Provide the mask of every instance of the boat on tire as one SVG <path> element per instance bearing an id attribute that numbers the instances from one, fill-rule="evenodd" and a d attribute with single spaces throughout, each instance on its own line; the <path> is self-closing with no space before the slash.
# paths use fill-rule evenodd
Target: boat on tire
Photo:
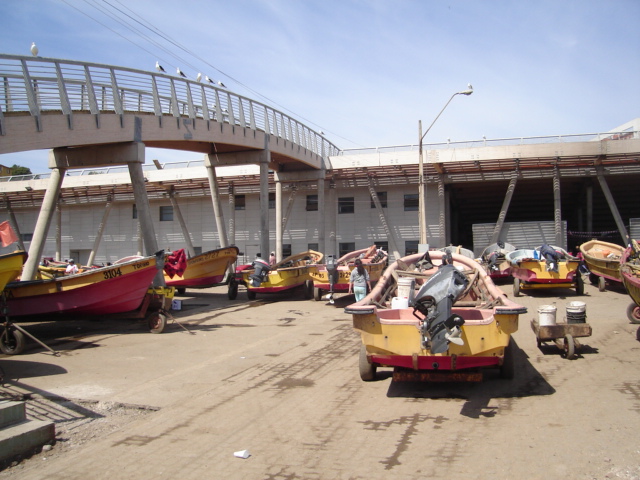
<path id="1" fill-rule="evenodd" d="M 515 372 L 513 355 L 514 345 L 511 335 L 518 330 L 519 316 L 527 312 L 526 308 L 512 301 L 495 285 L 479 263 L 468 257 L 447 252 L 431 251 L 427 255 L 417 254 L 404 257 L 389 265 L 376 285 L 364 299 L 345 308 L 345 313 L 352 315 L 353 327 L 361 336 L 359 367 L 361 379 L 365 381 L 375 380 L 378 367 L 392 367 L 394 380 L 454 381 L 481 381 L 484 368 L 498 368 L 503 378 L 512 378 Z M 411 285 L 408 298 L 399 295 L 407 284 Z"/>
<path id="2" fill-rule="evenodd" d="M 627 310 L 628 319 L 635 324 L 640 324 L 640 248 L 635 240 L 631 240 L 631 247 L 626 248 L 623 253 L 620 260 L 620 272 L 622 281 L 632 301 Z M 640 335 L 640 328 L 637 333 Z"/>
<path id="3" fill-rule="evenodd" d="M 355 266 L 355 260 L 360 258 L 365 269 L 369 274 L 370 281 L 372 285 L 380 278 L 386 266 L 388 255 L 384 250 L 377 248 L 375 244 L 369 247 L 348 253 L 336 260 L 331 256 L 327 256 L 324 264 L 317 264 L 310 268 L 309 273 L 313 282 L 313 296 L 316 301 L 320 301 L 326 291 L 329 295 L 329 301 L 333 303 L 333 293 L 347 293 L 349 288 L 350 278 L 351 273 Z"/>
<path id="4" fill-rule="evenodd" d="M 263 260 L 254 262 L 251 267 L 238 271 L 242 278 L 242 283 L 247 287 L 247 295 L 249 300 L 255 299 L 257 294 L 268 294 L 279 293 L 303 286 L 305 298 L 310 299 L 313 294 L 313 282 L 309 273 L 311 267 L 322 262 L 324 254 L 312 250 L 308 250 L 285 258 L 271 267 Z"/>
<path id="5" fill-rule="evenodd" d="M 477 260 L 483 267 L 492 279 L 504 279 L 511 276 L 509 263 L 506 258 L 507 254 L 516 250 L 514 245 L 504 242 L 499 242 L 490 245 L 483 250 L 480 256 Z"/>
<path id="6" fill-rule="evenodd" d="M 545 259 L 541 257 L 540 248 L 532 249 L 520 249 L 507 253 L 506 258 L 509 263 L 509 273 L 514 277 L 513 290 L 514 296 L 519 296 L 522 290 L 531 289 L 560 288 L 575 288 L 576 294 L 581 296 L 584 292 L 584 281 L 579 271 L 580 259 L 571 255 L 563 248 L 551 245 L 553 249 L 560 254 L 560 259 L 557 263 L 557 271 L 550 269 Z"/>
<path id="7" fill-rule="evenodd" d="M 606 280 L 618 283 L 622 283 L 622 279 L 620 271 L 621 262 L 621 258 L 625 250 L 623 246 L 594 239 L 580 245 L 579 248 L 589 272 L 589 279 L 592 284 L 597 285 L 600 291 L 605 291 L 606 287 Z"/>

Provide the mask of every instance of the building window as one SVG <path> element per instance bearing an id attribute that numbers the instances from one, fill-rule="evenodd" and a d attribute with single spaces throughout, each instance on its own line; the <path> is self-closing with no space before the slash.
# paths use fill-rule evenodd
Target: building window
<path id="1" fill-rule="evenodd" d="M 245 195 L 235 195 L 235 210 L 245 210 L 246 206 L 246 200 Z"/>
<path id="2" fill-rule="evenodd" d="M 387 208 L 387 192 L 376 192 L 376 196 L 377 196 L 382 208 Z M 373 199 L 371 199 L 371 208 L 376 208 Z"/>
<path id="3" fill-rule="evenodd" d="M 160 215 L 160 221 L 173 221 L 173 206 L 161 206 L 159 211 Z"/>
<path id="4" fill-rule="evenodd" d="M 22 241 L 25 242 L 31 242 L 33 237 L 33 233 L 21 233 L 20 236 Z"/>
<path id="5" fill-rule="evenodd" d="M 268 208 L 271 209 L 275 209 L 276 201 L 276 197 L 275 193 L 269 193 L 268 195 L 269 199 L 269 203 Z"/>
<path id="6" fill-rule="evenodd" d="M 283 244 L 282 248 L 282 252 L 283 258 L 285 258 L 291 256 L 292 254 L 291 244 Z"/>
<path id="7" fill-rule="evenodd" d="M 308 246 L 308 250 L 318 251 L 319 247 L 319 244 L 317 243 L 309 243 Z"/>
<path id="8" fill-rule="evenodd" d="M 418 253 L 418 247 L 419 241 L 417 240 L 409 240 L 405 241 L 405 256 L 414 254 Z"/>
<path id="9" fill-rule="evenodd" d="M 355 242 L 347 242 L 343 243 L 339 243 L 339 249 L 338 258 L 340 258 L 348 253 L 355 251 Z"/>
<path id="10" fill-rule="evenodd" d="M 338 199 L 338 214 L 345 214 L 354 213 L 355 209 L 354 202 L 354 197 L 343 197 Z"/>
<path id="11" fill-rule="evenodd" d="M 135 204 L 133 204 L 132 209 L 132 217 L 133 219 L 137 219 L 138 218 L 137 205 Z"/>
<path id="12" fill-rule="evenodd" d="M 388 253 L 389 251 L 388 241 L 376 241 L 375 244 L 379 250 L 380 249 L 381 249 Z"/>
<path id="13" fill-rule="evenodd" d="M 317 211 L 318 209 L 318 195 L 307 195 L 306 198 L 306 211 Z"/>
<path id="14" fill-rule="evenodd" d="M 419 203 L 418 198 L 419 200 L 419 195 L 417 194 L 405 194 L 404 197 L 404 211 L 418 211 Z"/>

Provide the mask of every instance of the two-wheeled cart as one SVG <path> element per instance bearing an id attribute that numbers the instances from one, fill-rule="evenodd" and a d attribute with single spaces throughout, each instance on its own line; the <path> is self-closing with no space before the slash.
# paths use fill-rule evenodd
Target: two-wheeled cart
<path id="1" fill-rule="evenodd" d="M 559 323 L 551 325 L 540 325 L 538 319 L 531 319 L 531 326 L 536 336 L 538 347 L 547 342 L 554 342 L 562 352 L 567 359 L 572 359 L 576 357 L 576 352 L 582 345 L 575 339 L 579 338 L 592 336 L 592 327 L 586 323 Z"/>

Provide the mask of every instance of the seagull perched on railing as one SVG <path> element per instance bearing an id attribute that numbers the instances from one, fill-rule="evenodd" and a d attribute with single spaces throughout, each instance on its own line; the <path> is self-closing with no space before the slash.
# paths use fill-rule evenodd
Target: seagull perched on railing
<path id="1" fill-rule="evenodd" d="M 205 80 L 210 83 L 212 84 L 216 84 L 215 83 L 212 79 L 205 75 Z"/>
<path id="2" fill-rule="evenodd" d="M 177 67 L 176 72 L 177 70 L 177 74 L 185 78 L 187 78 L 187 76 L 181 71 L 179 67 Z"/>
<path id="3" fill-rule="evenodd" d="M 201 73 L 198 73 L 196 77 L 196 81 L 199 82 L 201 81 L 202 75 Z"/>
<path id="4" fill-rule="evenodd" d="M 166 73 L 165 69 L 160 65 L 158 61 L 156 61 L 156 69 L 160 72 Z"/>
<path id="5" fill-rule="evenodd" d="M 39 51 L 37 46 L 36 46 L 35 42 L 32 42 L 32 44 L 30 48 L 30 50 L 33 56 L 38 56 Z"/>
<path id="6" fill-rule="evenodd" d="M 227 87 L 221 82 L 223 81 L 218 81 L 217 84 L 222 87 L 225 88 Z"/>

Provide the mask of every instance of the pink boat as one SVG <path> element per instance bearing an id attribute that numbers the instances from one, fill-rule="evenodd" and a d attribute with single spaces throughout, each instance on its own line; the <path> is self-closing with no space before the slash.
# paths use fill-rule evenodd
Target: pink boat
<path id="1" fill-rule="evenodd" d="M 163 254 L 155 256 L 144 257 L 100 268 L 92 269 L 82 273 L 46 280 L 21 281 L 8 283 L 4 289 L 7 299 L 7 312 L 9 317 L 20 317 L 50 315 L 64 316 L 91 315 L 105 315 L 133 311 L 140 307 L 149 288 L 158 270 L 163 264 Z"/>

